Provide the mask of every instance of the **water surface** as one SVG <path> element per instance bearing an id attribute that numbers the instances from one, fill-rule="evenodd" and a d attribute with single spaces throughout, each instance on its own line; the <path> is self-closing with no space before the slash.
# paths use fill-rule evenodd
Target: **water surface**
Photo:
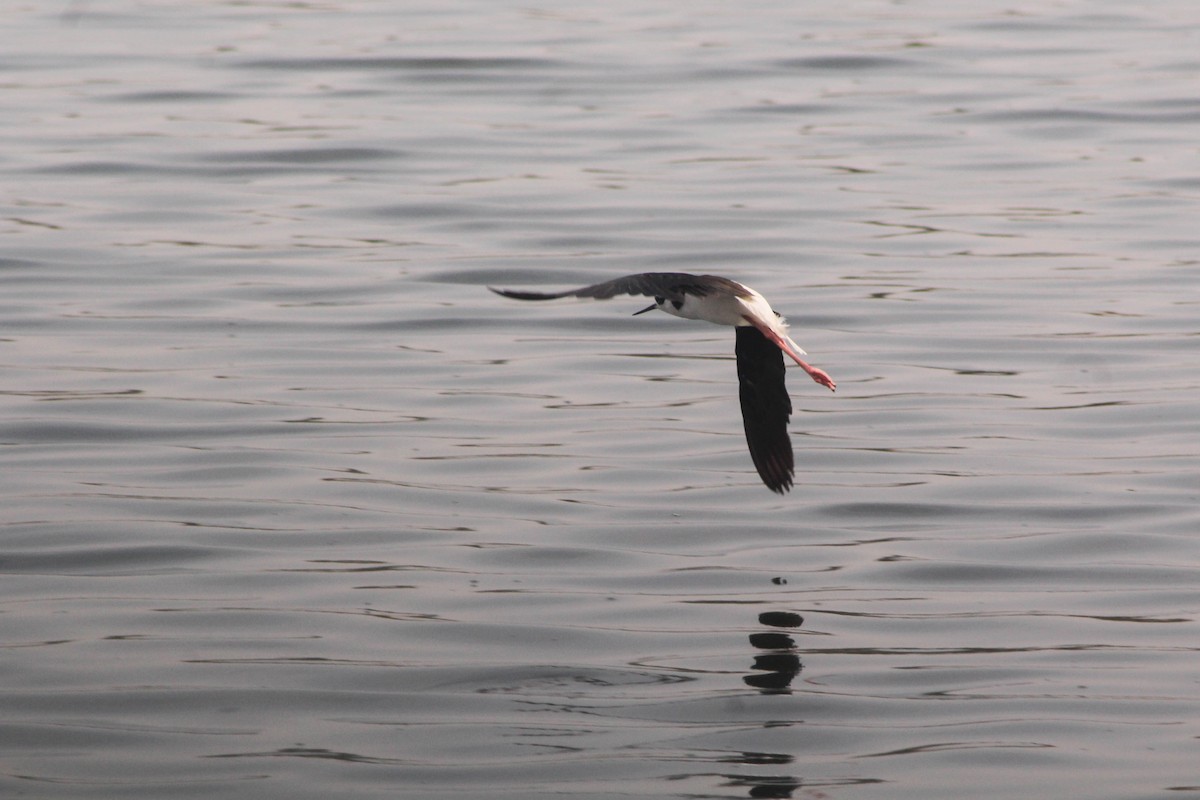
<path id="1" fill-rule="evenodd" d="M 16 7 L 4 16 L 0 388 L 2 699 L 0 790 L 28 797 L 722 797 L 961 798 L 986 786 L 988 797 L 1176 798 L 1200 792 L 1197 764 L 1197 299 L 1197 11 L 1185 2 L 1135 7 L 1106 1 L 1023 8 L 997 3 L 634 4 L 509 8 L 488 4 L 77 3 Z M 556 288 L 657 270 L 724 273 L 758 288 L 792 321 L 794 337 L 840 384 L 833 396 L 792 371 L 797 488 L 778 498 L 758 482 L 741 436 L 730 331 L 653 314 L 631 318 L 641 300 L 525 306 L 487 293 L 485 285 Z"/>

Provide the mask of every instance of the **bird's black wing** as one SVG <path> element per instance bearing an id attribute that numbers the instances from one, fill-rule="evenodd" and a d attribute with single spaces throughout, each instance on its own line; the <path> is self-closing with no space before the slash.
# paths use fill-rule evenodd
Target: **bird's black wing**
<path id="1" fill-rule="evenodd" d="M 492 291 L 506 297 L 523 300 L 549 300 L 569 297 L 590 298 L 600 300 L 609 299 L 619 295 L 661 297 L 670 300 L 682 301 L 685 295 L 703 297 L 718 291 L 726 291 L 739 296 L 747 296 L 745 287 L 731 280 L 718 276 L 681 273 L 643 273 L 623 277 L 590 286 L 554 293 L 548 293 L 488 288 Z"/>
<path id="2" fill-rule="evenodd" d="M 794 473 L 794 456 L 787 426 L 793 408 L 785 384 L 785 369 L 782 351 L 753 326 L 738 326 L 736 330 L 736 353 L 740 400 L 746 437 L 752 460 L 764 484 L 774 492 L 784 494 L 792 487 Z"/>

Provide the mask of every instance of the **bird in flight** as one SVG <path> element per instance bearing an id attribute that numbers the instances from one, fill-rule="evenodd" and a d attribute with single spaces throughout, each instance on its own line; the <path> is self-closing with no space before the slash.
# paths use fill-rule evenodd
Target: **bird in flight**
<path id="1" fill-rule="evenodd" d="M 793 408 L 785 384 L 785 353 L 817 383 L 835 391 L 836 383 L 826 372 L 803 361 L 804 351 L 789 337 L 786 323 L 757 290 L 721 276 L 680 273 L 642 273 L 572 290 L 549 293 L 488 288 L 501 296 L 521 300 L 550 300 L 571 297 L 605 300 L 620 295 L 653 297 L 655 303 L 633 314 L 638 315 L 657 309 L 679 317 L 735 327 L 737 371 L 744 428 L 752 460 L 765 486 L 782 495 L 793 486 L 794 456 L 787 426 Z"/>

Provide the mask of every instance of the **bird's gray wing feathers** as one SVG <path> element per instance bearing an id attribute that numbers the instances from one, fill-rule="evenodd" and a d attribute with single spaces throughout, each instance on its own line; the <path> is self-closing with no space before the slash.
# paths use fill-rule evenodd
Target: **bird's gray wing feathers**
<path id="1" fill-rule="evenodd" d="M 488 288 L 492 291 L 506 297 L 523 300 L 549 300 L 569 297 L 590 298 L 600 300 L 608 299 L 621 295 L 660 297 L 670 300 L 682 301 L 685 295 L 703 297 L 717 291 L 726 291 L 738 296 L 747 296 L 745 287 L 731 280 L 718 276 L 683 273 L 643 273 L 626 276 L 590 286 L 553 293 L 548 293 Z"/>

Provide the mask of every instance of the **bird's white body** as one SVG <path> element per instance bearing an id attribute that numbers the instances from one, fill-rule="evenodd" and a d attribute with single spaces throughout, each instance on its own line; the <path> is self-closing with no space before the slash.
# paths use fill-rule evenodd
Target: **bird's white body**
<path id="1" fill-rule="evenodd" d="M 788 337 L 788 327 L 784 318 L 775 311 L 761 294 L 743 284 L 737 283 L 745 295 L 728 293 L 712 294 L 701 297 L 686 294 L 681 301 L 664 300 L 656 305 L 662 311 L 681 318 L 705 321 L 720 325 L 737 326 L 754 325 L 762 330 L 771 340 L 782 339 L 789 347 L 779 346 L 793 357 L 807 353 Z"/>

